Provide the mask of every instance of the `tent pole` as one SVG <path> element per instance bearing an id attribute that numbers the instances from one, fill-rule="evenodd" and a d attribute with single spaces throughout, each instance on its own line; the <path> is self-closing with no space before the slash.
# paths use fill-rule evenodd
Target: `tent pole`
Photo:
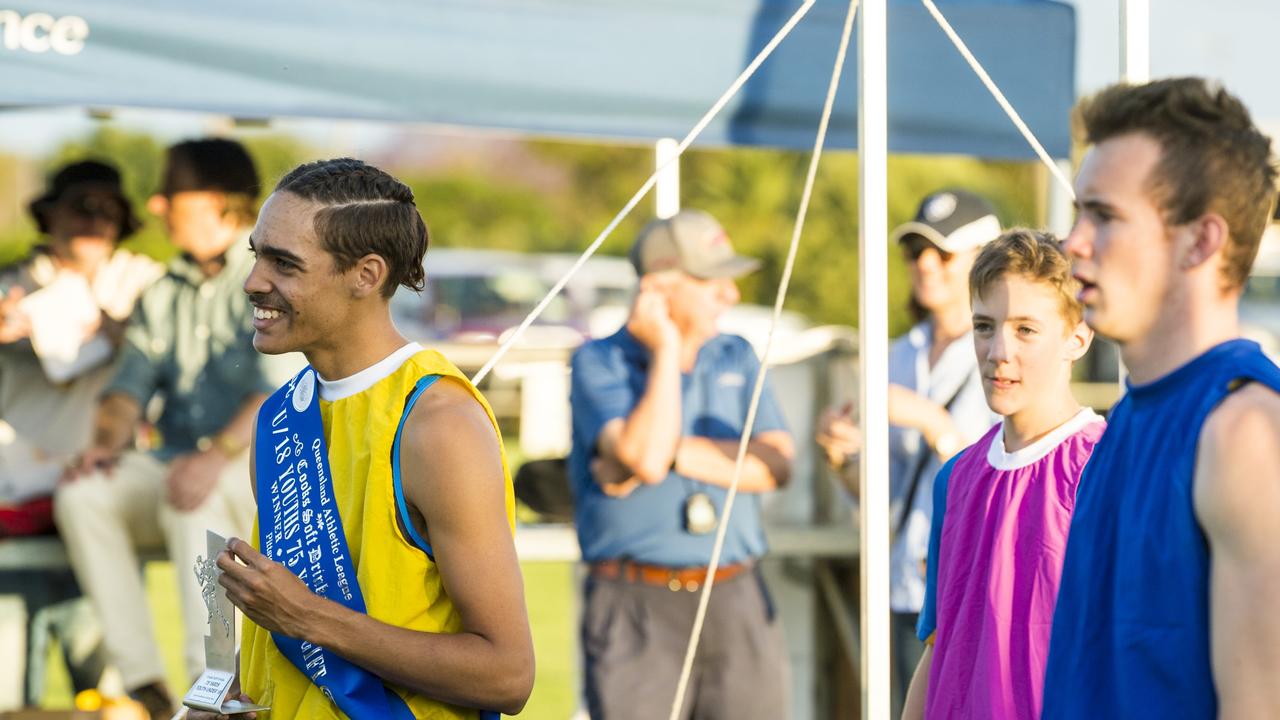
<path id="1" fill-rule="evenodd" d="M 1122 82 L 1137 84 L 1149 82 L 1151 78 L 1150 61 L 1150 0 L 1120 0 L 1120 27 L 1121 31 L 1120 78 Z M 1124 394 L 1127 369 L 1120 357 L 1118 372 L 1119 392 Z"/>
<path id="2" fill-rule="evenodd" d="M 1121 80 L 1128 83 L 1139 84 L 1148 82 L 1151 78 L 1150 63 L 1150 0 L 1121 0 L 1120 14 L 1121 36 L 1121 63 L 1120 72 Z"/>
<path id="3" fill-rule="evenodd" d="M 861 669 L 863 696 L 862 717 L 868 720 L 889 720 L 890 700 L 889 514 L 887 389 L 888 385 L 887 126 L 887 39 L 886 0 L 862 0 L 858 19 L 859 85 L 858 136 L 859 172 L 859 297 L 860 424 L 864 433 L 864 451 L 860 457 L 861 638 Z"/>
<path id="4" fill-rule="evenodd" d="M 1070 193 L 1050 176 L 1048 183 L 1048 195 L 1046 227 L 1059 238 L 1065 238 L 1072 226 L 1074 209 L 1074 200 Z M 1073 169 L 1070 159 L 1059 159 L 1055 162 L 1064 175 L 1069 178 L 1073 176 Z"/>
<path id="5" fill-rule="evenodd" d="M 669 218 L 680 211 L 680 161 L 677 159 L 658 175 L 655 187 L 655 210 L 657 218 Z M 661 138 L 655 144 L 655 169 L 660 169 L 669 160 L 678 155 L 679 142 L 672 138 Z"/>

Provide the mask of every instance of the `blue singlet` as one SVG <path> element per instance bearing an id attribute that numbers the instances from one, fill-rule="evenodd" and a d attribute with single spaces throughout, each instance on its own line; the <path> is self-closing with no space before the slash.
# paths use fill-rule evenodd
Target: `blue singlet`
<path id="1" fill-rule="evenodd" d="M 1251 341 L 1235 340 L 1216 346 L 1160 380 L 1131 388 L 1110 414 L 1108 427 L 1085 468 L 1079 487 L 1052 630 L 1044 689 L 1043 720 L 1122 718 L 1215 718 L 1218 711 L 1210 658 L 1209 597 L 1209 548 L 1193 509 L 1193 482 L 1199 437 L 1206 418 L 1243 381 L 1258 382 L 1280 393 L 1280 369 Z"/>

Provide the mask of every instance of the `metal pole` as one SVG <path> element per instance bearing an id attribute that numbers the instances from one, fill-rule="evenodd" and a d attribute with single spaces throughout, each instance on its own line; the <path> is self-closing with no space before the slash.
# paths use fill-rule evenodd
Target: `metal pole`
<path id="1" fill-rule="evenodd" d="M 1146 83 L 1151 79 L 1150 60 L 1150 0 L 1120 0 L 1121 41 L 1120 74 L 1122 81 L 1134 84 Z"/>
<path id="2" fill-rule="evenodd" d="M 679 160 L 668 165 L 658 176 L 655 188 L 655 209 L 657 218 L 669 218 L 680 211 L 680 175 Z M 670 159 L 677 156 L 679 152 L 679 142 L 672 138 L 660 138 L 655 145 L 655 169 L 661 168 Z"/>
<path id="3" fill-rule="evenodd" d="M 1120 73 L 1121 81 L 1133 84 L 1142 84 L 1151 80 L 1150 57 L 1150 0 L 1121 0 L 1120 15 L 1121 34 Z M 1118 378 L 1120 394 L 1125 393 L 1125 380 L 1128 374 L 1122 359 L 1118 358 Z"/>
<path id="4" fill-rule="evenodd" d="M 1046 225 L 1050 231 L 1060 238 L 1065 238 L 1071 228 L 1074 211 L 1073 204 L 1074 200 L 1070 193 L 1050 176 L 1048 183 L 1048 199 Z M 1055 162 L 1064 175 L 1069 178 L 1073 176 L 1073 170 L 1070 160 L 1060 159 Z"/>
<path id="5" fill-rule="evenodd" d="M 887 41 L 886 0 L 861 0 L 858 43 L 859 55 L 859 271 L 860 275 L 859 352 L 861 370 L 860 419 L 864 435 L 864 451 L 860 455 L 861 610 L 863 717 L 867 720 L 888 720 L 890 715 L 889 498 L 887 393 L 888 381 L 887 110 Z"/>

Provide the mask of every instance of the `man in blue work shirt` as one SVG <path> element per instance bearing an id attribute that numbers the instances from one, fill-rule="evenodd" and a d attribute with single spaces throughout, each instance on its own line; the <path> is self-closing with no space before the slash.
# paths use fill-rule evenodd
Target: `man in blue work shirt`
<path id="1" fill-rule="evenodd" d="M 734 279 L 758 268 L 757 260 L 736 255 L 723 228 L 706 212 L 687 210 L 644 227 L 630 253 L 641 282 L 627 325 L 613 336 L 585 344 L 574 356 L 572 385 L 573 439 L 570 468 L 581 551 L 590 568 L 582 627 L 586 666 L 585 690 L 592 718 L 654 718 L 669 712 L 712 550 L 717 520 L 733 476 L 737 450 L 760 362 L 745 339 L 719 333 L 716 320 L 740 298 Z M 688 718 L 778 718 L 788 716 L 785 650 L 781 629 L 756 564 L 767 549 L 760 518 L 760 496 L 788 483 L 794 446 L 772 393 L 766 386 L 754 427 L 727 536 L 685 705 Z"/>

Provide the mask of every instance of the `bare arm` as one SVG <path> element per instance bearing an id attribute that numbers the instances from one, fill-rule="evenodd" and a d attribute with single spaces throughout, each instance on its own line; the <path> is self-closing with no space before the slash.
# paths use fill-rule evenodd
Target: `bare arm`
<path id="1" fill-rule="evenodd" d="M 428 530 L 445 589 L 462 619 L 463 629 L 457 634 L 426 633 L 389 625 L 311 593 L 287 568 L 266 558 L 241 541 L 231 541 L 232 549 L 248 566 L 235 568 L 225 554 L 219 560 L 229 597 L 260 626 L 325 647 L 385 679 L 441 701 L 514 714 L 523 707 L 533 686 L 534 660 L 519 567 L 505 509 L 505 490 L 498 442 L 487 416 L 466 390 L 444 380 L 423 395 L 406 425 L 402 451 L 403 480 L 408 503 Z"/>
<path id="2" fill-rule="evenodd" d="M 661 482 L 670 470 L 680 438 L 681 424 L 681 379 L 678 350 L 660 348 L 653 356 L 644 393 L 632 412 L 626 418 L 610 421 L 601 432 L 597 442 L 600 456 L 613 458 L 632 470 L 635 476 L 648 483 Z"/>
<path id="3" fill-rule="evenodd" d="M 667 476 L 675 456 L 681 430 L 682 389 L 678 339 L 672 333 L 672 338 L 655 343 L 646 381 L 645 391 L 630 414 L 625 418 L 616 419 L 606 424 L 596 441 L 600 457 L 615 459 L 644 483 L 659 483 Z"/>
<path id="4" fill-rule="evenodd" d="M 889 384 L 888 407 L 890 424 L 914 429 L 920 432 L 929 447 L 939 454 L 939 458 L 944 462 L 950 458 L 951 454 L 963 448 L 955 448 L 946 454 L 937 451 L 939 440 L 948 436 L 960 436 L 959 429 L 945 407 L 922 395 L 896 384 Z"/>
<path id="5" fill-rule="evenodd" d="M 774 430 L 756 434 L 749 442 L 739 486 L 741 492 L 768 492 L 787 485 L 790 481 L 791 463 L 794 453 L 794 444 L 788 431 Z M 676 456 L 676 471 L 685 476 L 711 484 L 728 487 L 731 483 L 739 447 L 739 440 L 724 440 L 693 436 L 686 436 L 680 440 Z"/>
<path id="6" fill-rule="evenodd" d="M 1280 527 L 1275 523 L 1280 514 L 1280 396 L 1263 387 L 1251 385 L 1230 396 L 1208 419 L 1200 437 L 1194 491 L 1195 513 L 1208 538 L 1211 555 L 1210 588 L 1210 624 L 1213 674 L 1220 704 L 1220 719 L 1280 717 L 1280 618 L 1275 611 L 1280 605 Z"/>
<path id="7" fill-rule="evenodd" d="M 91 443 L 75 460 L 64 474 L 63 481 L 73 481 L 88 474 L 99 471 L 111 473 L 120 455 L 133 442 L 143 409 L 136 399 L 126 393 L 116 392 L 107 395 L 102 398 L 95 412 Z"/>
<path id="8" fill-rule="evenodd" d="M 923 720 L 926 704 L 929 677 L 934 647 L 932 643 L 925 645 L 921 658 L 910 683 L 903 708 L 902 720 Z"/>
<path id="9" fill-rule="evenodd" d="M 112 393 L 101 399 L 96 413 L 93 431 L 93 445 L 117 454 L 125 450 L 133 439 L 142 416 L 142 407 L 133 397 L 123 393 Z"/>
<path id="10" fill-rule="evenodd" d="M 851 414 L 852 410 L 852 403 L 848 403 L 839 411 L 832 408 L 825 410 L 819 419 L 819 426 L 815 439 L 826 455 L 828 463 L 848 492 L 855 497 L 860 496 L 859 469 L 857 458 L 862 446 L 861 430 L 853 421 Z"/>
<path id="11" fill-rule="evenodd" d="M 626 327 L 632 336 L 649 350 L 651 355 L 644 393 L 628 415 L 608 422 L 601 430 L 596 441 L 597 454 L 602 458 L 615 460 L 630 471 L 631 476 L 645 483 L 660 483 L 667 475 L 674 459 L 681 432 L 681 342 L 678 330 L 671 318 L 665 297 L 657 287 L 661 283 L 650 276 L 641 279 L 641 290 L 637 295 Z"/>

